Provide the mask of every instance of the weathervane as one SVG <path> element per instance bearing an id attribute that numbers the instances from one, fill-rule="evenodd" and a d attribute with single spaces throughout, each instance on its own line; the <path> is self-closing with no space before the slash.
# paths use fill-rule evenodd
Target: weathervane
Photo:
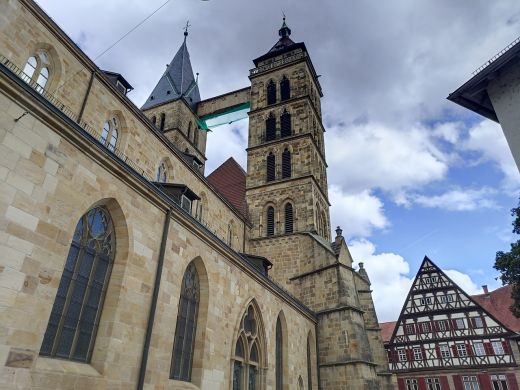
<path id="1" fill-rule="evenodd" d="M 188 28 L 191 27 L 191 24 L 189 24 L 189 19 L 186 23 L 186 25 L 187 26 L 183 27 L 184 31 L 184 35 L 187 36 L 188 34 Z"/>

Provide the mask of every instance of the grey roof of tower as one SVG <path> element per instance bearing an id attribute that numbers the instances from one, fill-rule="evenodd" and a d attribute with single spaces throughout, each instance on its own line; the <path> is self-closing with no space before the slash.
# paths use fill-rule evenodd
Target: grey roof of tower
<path id="1" fill-rule="evenodd" d="M 162 104 L 182 98 L 194 111 L 200 100 L 200 95 L 197 82 L 194 76 L 186 43 L 186 34 L 184 41 L 159 81 L 141 109 L 144 110 Z"/>

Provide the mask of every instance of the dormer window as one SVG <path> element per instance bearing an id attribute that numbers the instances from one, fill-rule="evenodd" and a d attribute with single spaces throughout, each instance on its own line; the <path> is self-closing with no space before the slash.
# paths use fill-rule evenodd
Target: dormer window
<path id="1" fill-rule="evenodd" d="M 181 208 L 185 210 L 187 212 L 191 214 L 191 209 L 192 203 L 190 199 L 189 199 L 183 194 L 181 197 Z"/>

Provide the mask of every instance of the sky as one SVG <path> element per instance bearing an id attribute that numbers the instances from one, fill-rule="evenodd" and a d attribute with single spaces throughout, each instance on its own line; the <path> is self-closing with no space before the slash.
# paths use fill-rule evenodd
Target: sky
<path id="1" fill-rule="evenodd" d="M 520 176 L 499 125 L 447 101 L 446 96 L 468 80 L 474 71 L 517 37 L 520 25 L 520 2 L 513 0 L 442 0 L 418 2 L 414 0 L 375 1 L 301 0 L 265 0 L 258 2 L 239 0 L 173 0 L 105 54 L 97 56 L 161 5 L 166 0 L 93 0 L 78 2 L 55 0 L 38 0 L 39 4 L 101 68 L 121 73 L 135 87 L 129 96 L 138 107 L 143 104 L 182 42 L 184 25 L 190 20 L 188 46 L 194 71 L 199 73 L 199 88 L 203 99 L 248 86 L 252 60 L 268 51 L 277 41 L 284 11 L 295 42 L 305 41 L 325 94 L 322 103 L 326 149 L 332 229 L 340 224 L 356 264 L 363 261 L 370 277 L 379 321 L 396 320 L 423 256 L 428 256 L 469 294 L 479 293 L 484 283 L 492 289 L 501 286 L 493 267 L 496 250 L 507 250 L 513 240 L 510 209 L 518 204 Z M 245 168 L 248 124 L 245 120 L 213 129 L 208 138 L 206 174 L 232 156 Z"/>

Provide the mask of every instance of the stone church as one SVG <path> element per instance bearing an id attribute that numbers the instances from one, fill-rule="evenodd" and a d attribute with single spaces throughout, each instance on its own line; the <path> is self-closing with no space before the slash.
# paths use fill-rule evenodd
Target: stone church
<path id="1" fill-rule="evenodd" d="M 323 122 L 320 101 L 323 92 L 305 44 L 294 42 L 284 20 L 274 47 L 254 60 L 249 87 L 201 101 L 197 77 L 193 74 L 185 36 L 178 51 L 141 109 L 126 96 L 132 85 L 120 74 L 101 70 L 33 0 L 0 1 L 0 389 L 390 389 L 394 388 L 371 295 L 370 281 L 362 263 L 356 272 L 340 227 L 331 237 Z M 207 120 L 247 107 L 249 124 L 246 172 L 231 158 L 209 175 L 205 175 Z M 266 43 L 274 32 L 266 31 Z"/>

